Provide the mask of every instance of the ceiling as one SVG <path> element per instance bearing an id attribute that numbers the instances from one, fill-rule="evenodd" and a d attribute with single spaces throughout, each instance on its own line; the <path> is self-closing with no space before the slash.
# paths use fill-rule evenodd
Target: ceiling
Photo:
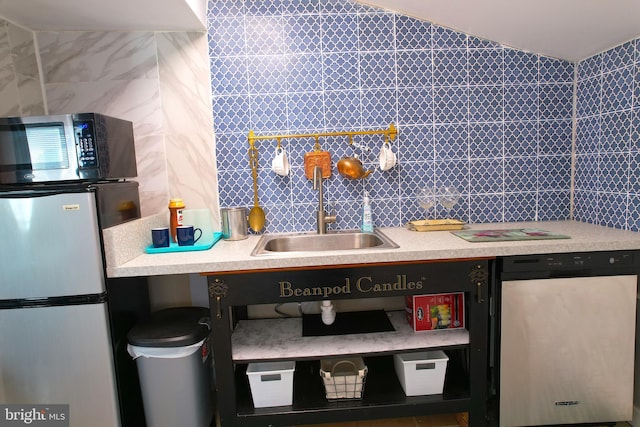
<path id="1" fill-rule="evenodd" d="M 453 29 L 512 47 L 570 61 L 578 61 L 640 36 L 640 0 L 357 0 L 362 3 L 380 7 L 388 10 L 419 18 Z"/>
<path id="2" fill-rule="evenodd" d="M 0 16 L 14 23 L 34 31 L 61 31 L 65 30 L 78 31 L 206 31 L 206 0 L 12 0 L 0 0 Z"/>
<path id="3" fill-rule="evenodd" d="M 640 36 L 640 0 L 357 0 L 363 3 L 422 19 L 476 36 L 498 42 L 504 45 L 570 61 L 578 61 Z M 14 23 L 35 31 L 84 30 L 129 31 L 206 31 L 206 0 L 107 0 L 0 0 L 0 16 Z"/>

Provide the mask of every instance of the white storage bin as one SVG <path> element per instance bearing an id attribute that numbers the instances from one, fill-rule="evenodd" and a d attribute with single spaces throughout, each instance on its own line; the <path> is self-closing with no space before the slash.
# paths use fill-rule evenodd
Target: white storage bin
<path id="1" fill-rule="evenodd" d="M 398 354 L 394 354 L 394 362 L 396 373 L 404 391 L 407 396 L 438 394 L 443 393 L 444 380 L 448 359 L 445 353 L 440 350 L 435 351 L 428 351 Z"/>
<path id="2" fill-rule="evenodd" d="M 246 373 L 249 379 L 254 405 L 255 408 L 278 406 L 283 406 L 292 405 L 293 399 L 293 379 L 295 367 L 295 361 L 280 361 L 278 362 L 269 362 L 251 363 L 248 365 Z"/>

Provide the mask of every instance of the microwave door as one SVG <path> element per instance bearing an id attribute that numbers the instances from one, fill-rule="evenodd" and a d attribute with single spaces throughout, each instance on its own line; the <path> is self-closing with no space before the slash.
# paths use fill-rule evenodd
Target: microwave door
<path id="1" fill-rule="evenodd" d="M 31 183 L 53 181 L 75 180 L 79 179 L 79 167 L 76 142 L 69 119 L 63 116 L 50 116 L 47 121 L 39 121 L 40 117 L 11 118 L 0 119 L 0 164 L 1 170 L 0 183 L 10 184 L 17 183 Z"/>
<path id="2" fill-rule="evenodd" d="M 94 192 L 85 191 L 53 194 L 32 192 L 25 196 L 19 196 L 12 193 L 0 193 L 0 236 L 3 236 L 0 248 L 0 270 L 3 276 L 0 288 L 0 300 L 5 300 L 99 294 L 105 291 L 103 262 L 100 241 L 100 232 Z"/>
<path id="3" fill-rule="evenodd" d="M 23 181 L 26 174 L 28 176 L 33 174 L 33 166 L 31 160 L 31 155 L 23 125 L 12 125 L 10 126 L 0 126 L 0 183 L 6 182 L 10 183 Z"/>

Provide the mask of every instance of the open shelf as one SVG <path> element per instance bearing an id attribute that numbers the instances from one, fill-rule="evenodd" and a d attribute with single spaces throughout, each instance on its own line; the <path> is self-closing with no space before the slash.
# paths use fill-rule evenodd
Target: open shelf
<path id="1" fill-rule="evenodd" d="M 478 427 L 487 426 L 487 374 L 489 305 L 488 296 L 491 271 L 490 259 L 450 261 L 416 262 L 341 267 L 335 266 L 322 267 L 321 275 L 316 269 L 277 270 L 254 273 L 239 273 L 209 279 L 210 305 L 218 308 L 212 312 L 212 336 L 217 386 L 219 390 L 218 408 L 220 425 L 226 427 L 243 427 L 286 426 L 357 421 L 447 413 L 469 412 L 469 424 Z M 283 281 L 298 289 L 308 290 L 343 283 L 353 285 L 336 299 L 353 300 L 405 297 L 412 295 L 465 292 L 465 328 L 415 332 L 407 320 L 405 312 L 397 307 L 397 301 L 392 305 L 397 311 L 384 312 L 394 329 L 388 331 L 383 315 L 363 312 L 348 317 L 347 327 L 337 319 L 331 328 L 325 328 L 308 314 L 302 317 L 263 319 L 248 319 L 247 306 L 265 304 L 317 302 L 317 296 L 300 294 L 285 298 L 281 288 Z M 406 396 L 396 374 L 392 358 L 395 354 L 436 349 L 445 351 L 449 358 L 442 395 Z M 293 381 L 293 400 L 291 405 L 275 407 L 255 408 L 246 371 L 249 363 L 295 361 L 296 365 Z M 320 359 L 341 356 L 361 356 L 368 368 L 362 399 L 328 400 L 320 373 Z M 362 279 L 376 289 L 356 285 Z M 373 304 L 353 304 L 363 306 L 382 306 L 376 300 Z M 401 287 L 406 281 L 414 287 Z"/>
<path id="2" fill-rule="evenodd" d="M 246 374 L 246 364 L 237 365 L 235 374 L 237 390 L 237 416 L 250 418 L 255 417 L 290 415 L 294 413 L 312 415 L 320 412 L 369 411 L 373 409 L 383 411 L 403 408 L 400 413 L 412 415 L 409 408 L 414 408 L 417 414 L 428 412 L 463 411 L 468 407 L 470 396 L 468 378 L 465 367 L 457 363 L 463 357 L 451 357 L 447 369 L 443 394 L 406 397 L 396 374 L 392 356 L 364 357 L 368 370 L 362 399 L 327 400 L 323 383 L 319 374 L 320 364 L 318 360 L 297 361 L 294 377 L 294 392 L 293 405 L 267 408 L 254 408 L 249 384 Z M 448 353 L 463 352 L 454 350 Z M 426 404 L 430 410 L 426 411 Z"/>
<path id="3" fill-rule="evenodd" d="M 302 318 L 242 320 L 238 323 L 232 335 L 232 358 L 235 363 L 253 361 L 284 359 L 295 360 L 351 354 L 391 353 L 396 352 L 439 347 L 454 348 L 469 345 L 469 332 L 465 329 L 427 331 L 415 332 L 408 323 L 403 311 L 387 312 L 395 331 L 345 335 L 335 335 L 315 337 L 302 337 Z"/>

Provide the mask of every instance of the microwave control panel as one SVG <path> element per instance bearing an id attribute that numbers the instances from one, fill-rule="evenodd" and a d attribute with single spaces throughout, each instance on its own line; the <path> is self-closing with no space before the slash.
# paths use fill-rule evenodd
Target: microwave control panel
<path id="1" fill-rule="evenodd" d="M 98 167 L 98 157 L 96 152 L 96 148 L 94 136 L 94 128 L 93 121 L 89 120 L 82 120 L 80 121 L 75 121 L 74 126 L 78 159 L 79 164 L 79 168 L 93 168 Z"/>

